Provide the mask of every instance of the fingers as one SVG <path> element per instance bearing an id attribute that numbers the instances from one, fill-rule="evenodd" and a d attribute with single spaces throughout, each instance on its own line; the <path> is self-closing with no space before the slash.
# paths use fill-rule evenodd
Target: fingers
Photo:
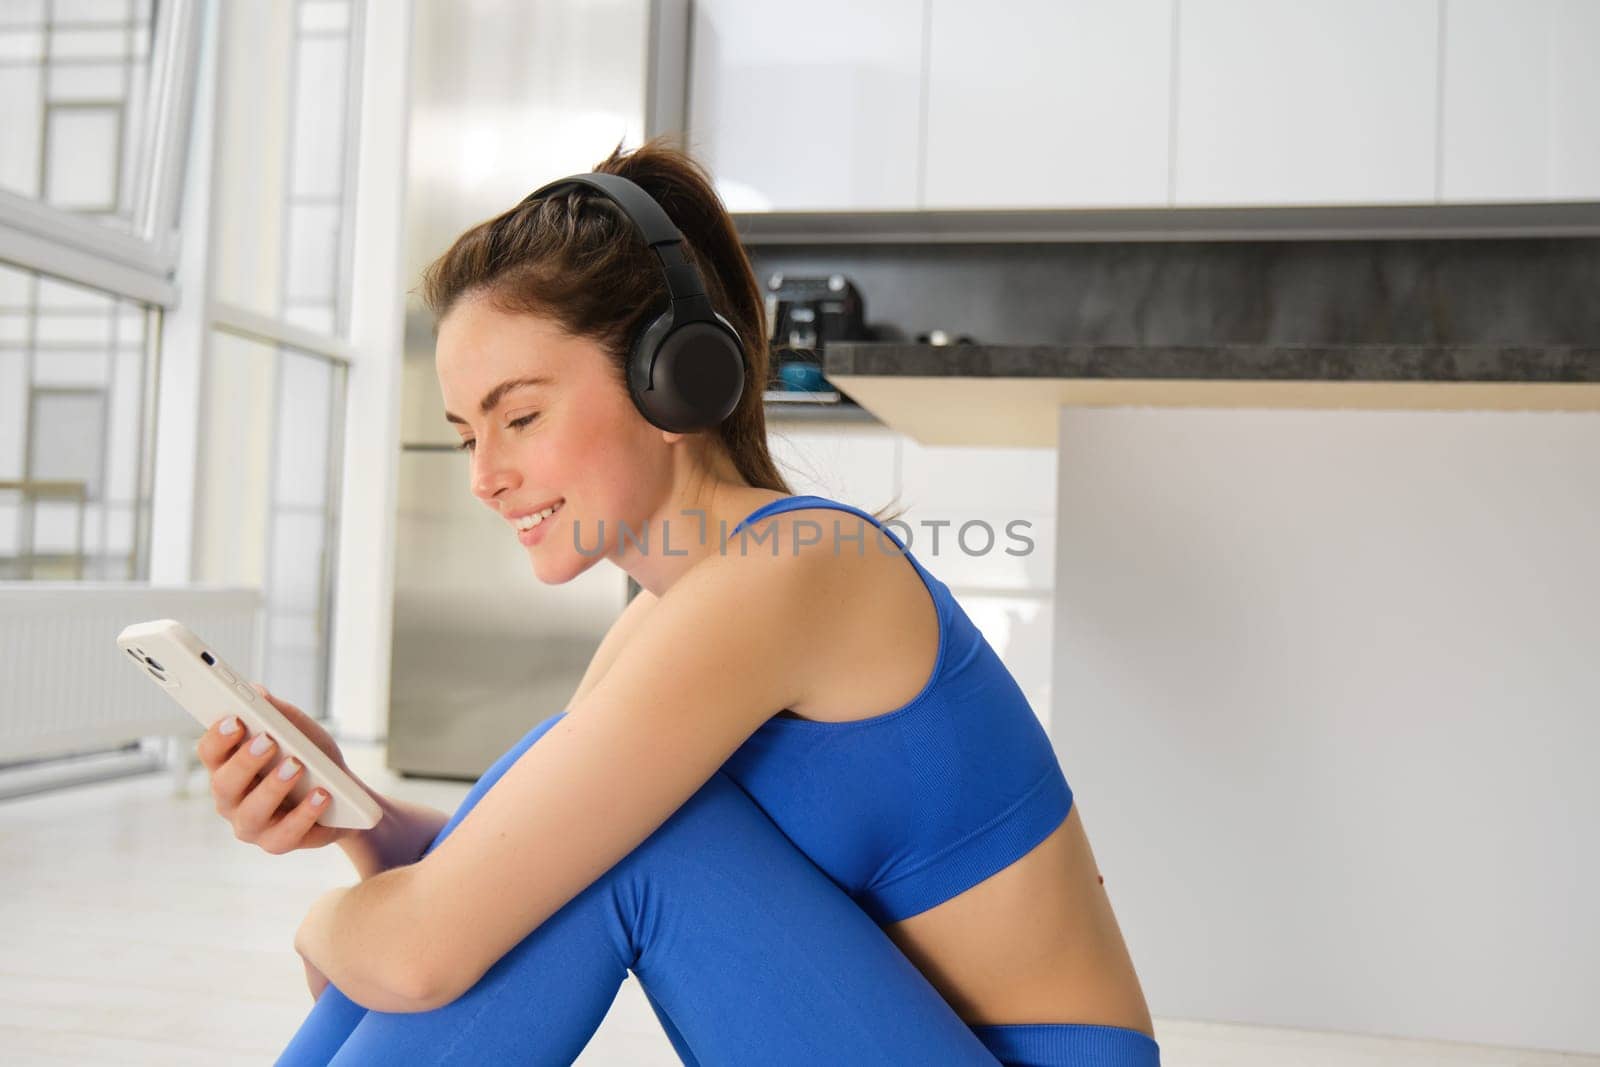
<path id="1" fill-rule="evenodd" d="M 319 788 L 309 790 L 298 803 L 286 799 L 306 772 L 297 759 L 284 756 L 271 734 L 253 734 L 235 716 L 228 716 L 209 727 L 196 744 L 197 756 L 210 773 L 216 811 L 233 825 L 235 837 L 277 855 L 301 847 L 328 806 L 326 790 Z M 271 695 L 261 683 L 251 683 L 257 692 L 293 722 L 305 717 L 299 709 Z"/>
<path id="2" fill-rule="evenodd" d="M 240 742 L 247 738 L 236 716 L 225 716 L 206 730 L 195 747 L 198 757 L 207 770 L 214 773 L 231 755 Z M 228 726 L 232 727 L 231 732 L 223 732 Z"/>
<path id="3" fill-rule="evenodd" d="M 272 854 L 280 854 L 291 851 L 301 846 L 305 837 L 317 824 L 317 820 L 328 807 L 325 790 L 314 788 L 306 796 L 260 835 L 256 840 L 257 845 Z"/>
<path id="4" fill-rule="evenodd" d="M 265 733 L 249 736 L 241 723 L 241 727 L 218 743 L 229 745 L 228 755 L 211 771 L 211 787 L 218 813 L 232 820 L 236 810 L 256 783 L 258 777 L 276 764 L 279 750 L 271 736 Z M 215 728 L 220 733 L 222 723 Z"/>
<path id="5" fill-rule="evenodd" d="M 269 827 L 284 801 L 304 771 L 297 759 L 285 756 L 269 735 L 262 734 L 256 741 L 265 739 L 268 743 L 264 751 L 258 754 L 253 751 L 254 744 L 241 748 L 219 774 L 227 772 L 235 761 L 248 758 L 240 773 L 249 777 L 250 781 L 245 786 L 232 814 L 235 833 L 241 840 L 254 841 Z"/>

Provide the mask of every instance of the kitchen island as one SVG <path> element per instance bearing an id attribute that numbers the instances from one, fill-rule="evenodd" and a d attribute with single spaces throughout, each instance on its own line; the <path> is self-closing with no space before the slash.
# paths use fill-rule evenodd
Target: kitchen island
<path id="1" fill-rule="evenodd" d="M 925 444 L 1055 448 L 1054 581 L 1050 730 L 1153 1011 L 1160 1016 L 1600 1053 L 1599 954 L 1578 947 L 1600 944 L 1600 839 L 1584 827 L 1600 800 L 1600 737 L 1600 348 L 1485 346 L 944 347 L 833 343 L 824 358 L 827 379 L 884 422 Z"/>
<path id="2" fill-rule="evenodd" d="M 1059 408 L 1116 406 L 1391 410 L 1600 411 L 1600 347 L 1425 345 L 1021 346 L 833 342 L 825 352 L 825 376 L 885 423 L 926 444 L 1046 446 L 1055 444 Z"/>

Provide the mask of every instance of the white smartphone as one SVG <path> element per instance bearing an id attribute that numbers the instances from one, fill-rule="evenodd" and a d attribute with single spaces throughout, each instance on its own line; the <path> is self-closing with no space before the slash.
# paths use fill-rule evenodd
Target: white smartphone
<path id="1" fill-rule="evenodd" d="M 296 804 L 318 785 L 328 793 L 329 802 L 316 821 L 330 827 L 367 829 L 378 824 L 383 812 L 371 795 L 180 621 L 160 619 L 130 625 L 122 630 L 115 641 L 133 667 L 156 683 L 206 729 L 225 716 L 235 715 L 246 730 L 246 738 L 268 732 L 278 746 L 280 756 L 293 756 L 304 768 L 287 797 Z"/>

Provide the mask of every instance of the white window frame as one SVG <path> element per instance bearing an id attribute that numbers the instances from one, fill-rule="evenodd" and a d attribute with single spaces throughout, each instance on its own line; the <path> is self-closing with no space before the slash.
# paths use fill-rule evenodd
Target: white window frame
<path id="1" fill-rule="evenodd" d="M 226 136 L 251 136 L 251 131 L 227 131 L 219 123 L 217 63 L 227 0 L 200 0 L 208 14 L 192 162 L 185 182 L 177 276 L 185 286 L 182 300 L 163 319 L 161 404 L 152 537 L 151 581 L 186 585 L 194 577 L 195 472 L 204 370 L 215 331 L 287 347 L 347 364 L 346 395 L 331 655 L 328 700 L 337 736 L 376 741 L 386 734 L 393 588 L 392 539 L 399 449 L 400 353 L 403 348 L 405 289 L 403 235 L 408 133 L 412 0 L 363 0 L 352 16 L 351 42 L 360 49 L 351 69 L 348 97 L 353 122 L 346 146 L 353 164 L 344 187 L 344 245 L 349 285 L 344 337 L 323 334 L 215 297 L 211 290 L 213 188 Z"/>
<path id="2" fill-rule="evenodd" d="M 289 347 L 347 364 L 345 426 L 330 700 L 345 735 L 378 741 L 386 730 L 392 589 L 392 525 L 396 494 L 405 289 L 403 234 L 413 0 L 365 0 L 351 32 L 361 49 L 349 83 L 352 114 L 360 114 L 346 148 L 359 160 L 345 186 L 349 299 L 345 336 L 330 336 L 215 299 L 210 287 L 212 194 L 219 137 L 251 135 L 251 131 L 217 130 L 219 29 L 232 0 L 161 0 L 151 51 L 150 188 L 130 233 L 0 190 L 0 261 L 162 309 L 148 578 L 154 585 L 192 582 L 200 398 L 213 330 Z"/>
<path id="3" fill-rule="evenodd" d="M 202 30 L 203 6 L 211 0 L 163 0 L 157 7 L 151 54 L 148 108 L 152 118 L 136 151 L 139 168 L 151 178 L 142 203 L 136 205 L 133 230 L 126 231 L 6 190 L 0 190 L 0 260 L 32 271 L 167 309 L 177 304 L 178 292 L 172 277 L 179 258 L 177 214 L 190 136 Z"/>

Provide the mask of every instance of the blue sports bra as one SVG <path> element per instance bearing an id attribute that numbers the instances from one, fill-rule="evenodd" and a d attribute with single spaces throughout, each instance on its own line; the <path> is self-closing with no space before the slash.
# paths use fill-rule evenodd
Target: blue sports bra
<path id="1" fill-rule="evenodd" d="M 872 521 L 916 569 L 933 598 L 938 618 L 938 649 L 932 673 L 922 690 L 901 708 L 858 721 L 826 722 L 777 716 L 766 721 L 723 766 L 791 840 L 881 925 L 907 918 L 959 894 L 1025 855 L 1065 820 L 1074 799 L 1044 728 L 1010 673 L 942 581 L 928 573 L 893 532 L 860 508 L 815 495 L 793 495 L 763 504 L 733 528 L 730 539 L 748 522 L 778 513 L 807 508 L 839 508 Z"/>

